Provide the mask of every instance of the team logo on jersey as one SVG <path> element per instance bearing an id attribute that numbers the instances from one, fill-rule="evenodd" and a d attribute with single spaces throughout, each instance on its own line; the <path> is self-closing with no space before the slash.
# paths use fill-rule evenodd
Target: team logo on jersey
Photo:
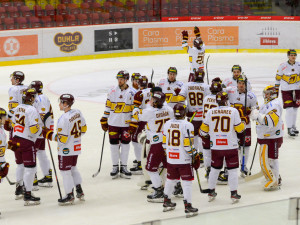
<path id="1" fill-rule="evenodd" d="M 228 145 L 228 143 L 227 139 L 216 139 L 216 145 Z"/>
<path id="2" fill-rule="evenodd" d="M 276 133 L 276 135 L 280 135 L 280 130 L 277 130 Z"/>
<path id="3" fill-rule="evenodd" d="M 125 130 L 123 134 L 125 138 L 129 138 L 130 136 L 130 134 L 126 131 Z"/>
<path id="4" fill-rule="evenodd" d="M 81 43 L 83 39 L 83 35 L 79 32 L 76 32 L 72 33 L 68 32 L 64 34 L 62 33 L 57 33 L 54 38 L 54 44 L 60 47 L 60 51 L 67 53 L 69 53 L 77 50 L 77 46 Z"/>
<path id="5" fill-rule="evenodd" d="M 69 154 L 69 152 L 70 152 L 68 148 L 65 148 L 62 150 L 63 154 Z"/>
<path id="6" fill-rule="evenodd" d="M 245 139 L 245 140 L 247 143 L 250 142 L 251 138 L 250 136 L 246 136 Z"/>
<path id="7" fill-rule="evenodd" d="M 153 142 L 157 142 L 159 140 L 159 136 L 158 135 L 154 135 L 156 136 L 153 136 Z"/>

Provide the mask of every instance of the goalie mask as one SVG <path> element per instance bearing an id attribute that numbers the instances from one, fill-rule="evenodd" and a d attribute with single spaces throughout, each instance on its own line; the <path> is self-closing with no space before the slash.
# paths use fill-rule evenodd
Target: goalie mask
<path id="1" fill-rule="evenodd" d="M 277 98 L 277 94 L 276 89 L 274 86 L 270 85 L 266 87 L 263 91 L 263 96 L 265 104 L 266 104 L 276 98 Z"/>
<path id="2" fill-rule="evenodd" d="M 226 92 L 220 91 L 222 92 L 218 92 L 216 95 L 216 101 L 219 106 L 226 106 L 228 102 L 228 94 Z"/>
<path id="3" fill-rule="evenodd" d="M 186 107 L 185 105 L 181 103 L 177 103 L 174 107 L 173 109 L 174 113 L 174 115 L 176 118 L 177 119 L 184 119 L 186 115 Z"/>

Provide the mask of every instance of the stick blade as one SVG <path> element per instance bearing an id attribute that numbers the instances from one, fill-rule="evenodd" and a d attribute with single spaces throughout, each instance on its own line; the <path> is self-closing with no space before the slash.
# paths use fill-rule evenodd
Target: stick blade
<path id="1" fill-rule="evenodd" d="M 255 179 L 257 179 L 263 176 L 263 174 L 261 170 L 259 173 L 249 176 L 245 177 L 245 182 L 251 181 Z"/>
<path id="2" fill-rule="evenodd" d="M 99 171 L 91 176 L 93 177 L 94 178 L 101 172 Z"/>

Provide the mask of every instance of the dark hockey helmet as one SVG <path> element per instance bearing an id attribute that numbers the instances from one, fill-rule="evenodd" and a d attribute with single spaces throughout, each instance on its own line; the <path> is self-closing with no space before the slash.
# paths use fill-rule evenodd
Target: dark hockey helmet
<path id="1" fill-rule="evenodd" d="M 287 53 L 288 56 L 292 55 L 290 54 L 295 54 L 297 57 L 297 53 L 295 49 L 289 49 Z"/>
<path id="2" fill-rule="evenodd" d="M 120 78 L 124 78 L 125 80 L 129 80 L 129 74 L 126 70 L 123 70 L 119 71 L 117 75 L 117 79 Z"/>
<path id="3" fill-rule="evenodd" d="M 173 109 L 174 113 L 174 115 L 176 118 L 177 119 L 184 119 L 186 115 L 186 105 L 185 105 L 181 103 L 177 103 L 174 107 Z"/>
<path id="4" fill-rule="evenodd" d="M 33 103 L 36 96 L 37 92 L 34 88 L 30 88 L 26 89 L 23 91 L 22 98 L 24 104 L 27 103 L 33 104 L 31 103 Z"/>
<path id="5" fill-rule="evenodd" d="M 158 92 L 156 92 L 152 95 L 153 107 L 156 108 L 162 108 L 163 105 L 165 101 L 166 97 L 164 93 L 162 92 L 156 91 Z"/>
<path id="6" fill-rule="evenodd" d="M 66 102 L 69 107 L 71 107 L 73 104 L 75 100 L 73 95 L 69 94 L 62 94 L 59 99 L 59 100 L 62 104 Z"/>
<path id="7" fill-rule="evenodd" d="M 24 73 L 20 71 L 15 71 L 9 76 L 12 78 L 20 80 L 19 81 L 19 83 L 22 83 L 24 81 L 25 77 Z"/>
<path id="8" fill-rule="evenodd" d="M 148 78 L 145 76 L 141 76 L 139 79 L 139 83 L 140 87 L 146 88 L 148 85 Z"/>
<path id="9" fill-rule="evenodd" d="M 232 73 L 234 70 L 240 70 L 238 71 L 242 72 L 242 69 L 240 65 L 233 65 L 232 69 Z"/>
<path id="10" fill-rule="evenodd" d="M 34 88 L 37 92 L 37 93 L 41 93 L 43 89 L 43 83 L 40 81 L 32 81 L 30 85 L 30 88 Z"/>
<path id="11" fill-rule="evenodd" d="M 227 105 L 228 99 L 228 94 L 225 92 L 221 91 L 217 93 L 216 96 L 216 102 L 217 102 L 219 106 L 223 106 Z"/>
<path id="12" fill-rule="evenodd" d="M 195 81 L 202 82 L 204 81 L 205 73 L 203 69 L 197 69 L 195 72 L 195 76 L 194 74 L 195 78 Z"/>
<path id="13" fill-rule="evenodd" d="M 131 77 L 131 81 L 133 82 L 135 80 L 139 80 L 141 76 L 140 73 L 133 73 Z"/>
<path id="14" fill-rule="evenodd" d="M 199 37 L 198 37 L 194 39 L 193 44 L 197 49 L 201 49 L 203 45 L 203 42 L 201 38 Z"/>
<path id="15" fill-rule="evenodd" d="M 5 109 L 1 108 L 0 109 L 0 118 L 8 116 L 7 115 L 7 113 Z"/>
<path id="16" fill-rule="evenodd" d="M 177 74 L 177 68 L 175 67 L 169 67 L 168 72 L 167 70 L 168 75 L 170 72 Z"/>
<path id="17" fill-rule="evenodd" d="M 221 83 L 217 81 L 213 81 L 211 85 L 210 90 L 212 93 L 213 94 L 217 94 L 217 93 L 222 91 L 223 90 L 222 87 Z"/>
<path id="18" fill-rule="evenodd" d="M 154 93 L 157 92 L 162 92 L 162 88 L 157 86 L 158 87 L 153 87 L 150 91 L 152 97 Z"/>

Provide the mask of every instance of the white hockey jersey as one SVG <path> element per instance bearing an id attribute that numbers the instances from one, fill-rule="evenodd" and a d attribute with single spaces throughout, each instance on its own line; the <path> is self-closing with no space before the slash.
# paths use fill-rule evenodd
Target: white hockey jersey
<path id="1" fill-rule="evenodd" d="M 166 138 L 166 146 L 167 162 L 171 164 L 191 164 L 192 162 L 192 158 L 190 154 L 187 152 L 192 152 L 188 136 L 187 130 L 189 130 L 190 136 L 192 141 L 194 137 L 193 133 L 194 129 L 194 126 L 189 122 L 185 120 L 179 120 L 173 119 L 166 122 L 163 129 L 163 133 Z"/>
<path id="2" fill-rule="evenodd" d="M 158 84 L 158 86 L 162 88 L 162 92 L 166 95 L 166 101 L 169 106 L 173 109 L 176 103 L 175 102 L 171 102 L 173 96 L 177 94 L 175 92 L 174 90 L 178 88 L 181 89 L 183 85 L 183 82 L 175 80 L 177 81 L 173 82 L 169 82 L 167 78 L 163 79 L 161 79 Z"/>
<path id="3" fill-rule="evenodd" d="M 241 133 L 244 129 L 244 125 L 241 121 L 239 113 L 235 108 L 227 106 L 219 106 L 208 111 L 200 129 L 201 134 L 205 136 L 208 134 L 210 135 L 211 149 L 217 150 L 221 150 L 238 149 L 238 141 L 236 132 Z"/>
<path id="4" fill-rule="evenodd" d="M 141 109 L 145 109 L 147 107 L 149 100 L 150 102 L 151 96 L 151 88 L 147 88 L 142 90 L 141 90 L 137 92 L 134 96 L 134 102 L 133 102 L 135 107 L 137 107 Z"/>
<path id="5" fill-rule="evenodd" d="M 86 123 L 85 119 L 79 109 L 72 109 L 67 112 L 64 113 L 59 119 L 57 123 L 57 131 L 55 139 L 57 140 L 58 144 L 58 155 L 65 156 L 77 155 L 81 154 L 81 139 L 82 135 L 84 135 L 87 129 Z"/>
<path id="6" fill-rule="evenodd" d="M 13 137 L 16 136 L 35 142 L 38 137 L 41 133 L 43 124 L 40 118 L 40 116 L 36 108 L 32 105 L 20 104 L 14 109 L 14 113 L 12 118 L 13 132 Z"/>
<path id="7" fill-rule="evenodd" d="M 133 103 L 134 99 L 134 91 L 129 86 L 127 89 L 121 90 L 118 85 L 109 90 L 107 97 L 106 106 L 104 114 L 104 117 L 108 118 L 108 125 L 120 127 L 128 127 L 131 120 L 132 111 L 134 107 Z"/>
<path id="8" fill-rule="evenodd" d="M 10 117 L 11 118 L 15 108 L 19 105 L 22 104 L 22 95 L 24 90 L 28 88 L 26 85 L 14 85 L 9 89 L 8 93 L 9 97 L 8 110 L 9 108 L 8 117 Z"/>
<path id="9" fill-rule="evenodd" d="M 237 80 L 233 78 L 233 75 L 232 77 L 224 79 L 223 82 L 223 84 L 227 87 L 237 87 Z M 250 91 L 252 90 L 252 87 L 248 79 L 247 82 L 247 90 Z"/>
<path id="10" fill-rule="evenodd" d="M 190 69 L 190 73 L 194 73 L 195 71 L 196 70 L 200 68 L 204 69 L 204 63 L 205 50 L 205 46 L 204 42 L 200 50 L 193 46 L 193 47 L 188 46 L 188 43 L 185 41 L 183 41 L 182 46 L 187 52 L 189 55 Z"/>
<path id="11" fill-rule="evenodd" d="M 163 141 L 163 125 L 169 120 L 173 118 L 174 118 L 174 113 L 172 108 L 166 105 L 162 105 L 164 106 L 160 109 L 150 106 L 146 107 L 138 116 L 139 121 L 143 121 L 147 122 L 147 138 L 150 142 L 150 144 L 155 144 L 159 143 Z"/>
<path id="12" fill-rule="evenodd" d="M 5 153 L 7 146 L 7 137 L 4 129 L 2 125 L 0 128 L 0 163 L 6 162 L 5 157 Z"/>
<path id="13" fill-rule="evenodd" d="M 187 106 L 188 112 L 197 112 L 193 120 L 196 121 L 202 121 L 203 113 L 203 101 L 205 97 L 206 96 L 210 94 L 210 86 L 204 83 L 194 82 L 189 82 L 184 84 L 181 90 L 177 99 L 178 102 L 180 102 L 184 103 L 185 99 L 187 102 Z"/>
<path id="14" fill-rule="evenodd" d="M 281 63 L 277 71 L 275 84 L 277 87 L 281 86 L 281 90 L 285 91 L 292 90 L 299 90 L 300 88 L 300 62 L 294 62 L 296 63 L 292 65 L 288 62 Z"/>
<path id="15" fill-rule="evenodd" d="M 203 103 L 203 120 L 204 120 L 208 111 L 208 110 L 213 108 L 218 107 L 218 105 L 216 101 L 216 95 L 211 94 L 209 95 L 208 95 L 204 98 Z"/>
<path id="16" fill-rule="evenodd" d="M 282 110 L 283 112 L 282 107 L 279 99 L 277 98 L 265 104 L 264 104 L 260 107 L 259 111 L 261 114 L 265 114 L 264 120 L 264 124 L 259 124 L 256 126 L 257 136 L 258 138 L 263 139 L 270 139 L 279 138 L 283 136 L 283 131 Z"/>

